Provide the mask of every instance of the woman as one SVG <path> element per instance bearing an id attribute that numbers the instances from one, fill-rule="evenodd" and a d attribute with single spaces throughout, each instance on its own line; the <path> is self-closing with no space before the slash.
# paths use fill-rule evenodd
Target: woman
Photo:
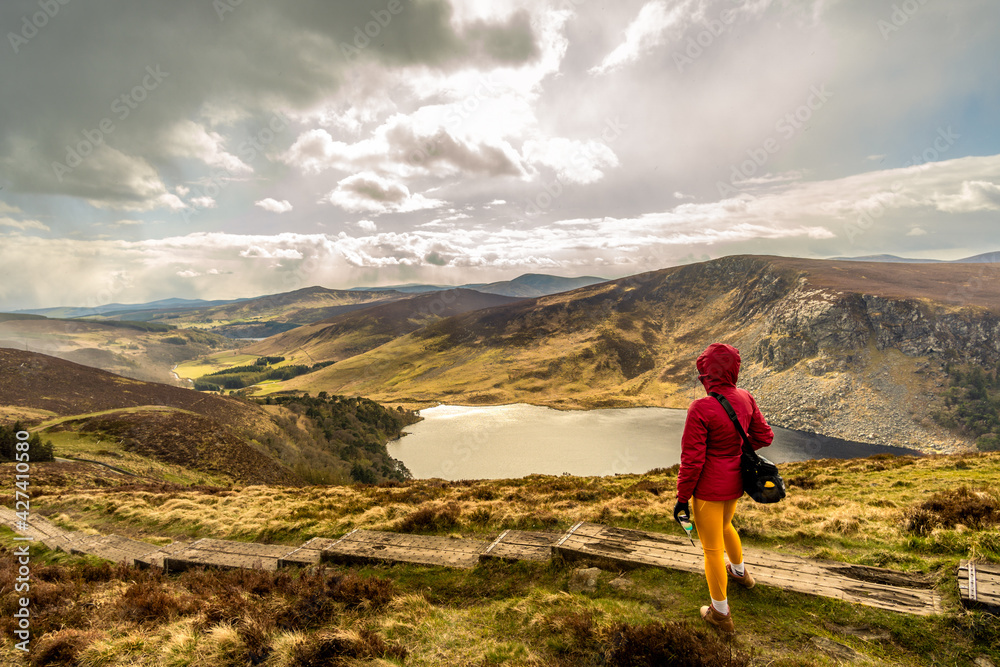
<path id="1" fill-rule="evenodd" d="M 742 439 L 720 402 L 713 397 L 709 396 L 691 402 L 688 411 L 682 441 L 681 461 L 677 484 L 677 501 L 674 511 L 675 518 L 685 515 L 692 516 L 688 501 L 693 498 L 693 518 L 705 556 L 705 570 L 712 604 L 701 607 L 701 615 L 709 624 L 730 633 L 735 631 L 726 593 L 728 577 L 747 588 L 753 588 L 754 580 L 744 565 L 740 539 L 732 523 L 737 501 L 743 494 L 740 466 Z M 769 445 L 773 439 L 773 433 L 749 392 L 736 387 L 741 361 L 738 350 L 730 345 L 716 343 L 709 346 L 697 359 L 698 378 L 708 392 L 719 393 L 730 402 L 755 449 Z M 730 564 L 725 563 L 723 549 L 729 557 Z"/>

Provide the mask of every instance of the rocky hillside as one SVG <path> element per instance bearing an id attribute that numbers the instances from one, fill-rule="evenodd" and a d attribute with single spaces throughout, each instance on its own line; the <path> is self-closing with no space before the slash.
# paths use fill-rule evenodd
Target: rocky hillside
<path id="1" fill-rule="evenodd" d="M 634 276 L 555 295 L 450 317 L 323 370 L 271 388 L 360 393 L 381 400 L 489 404 L 517 401 L 571 408 L 646 405 L 684 407 L 702 391 L 695 381 L 694 360 L 707 343 L 722 341 L 736 345 L 744 355 L 741 385 L 753 391 L 773 424 L 849 439 L 913 447 L 926 451 L 949 451 L 970 447 L 972 442 L 938 426 L 928 416 L 941 406 L 945 361 L 995 366 L 1000 353 L 1000 266 L 981 264 L 885 264 L 747 256 L 736 256 Z"/>

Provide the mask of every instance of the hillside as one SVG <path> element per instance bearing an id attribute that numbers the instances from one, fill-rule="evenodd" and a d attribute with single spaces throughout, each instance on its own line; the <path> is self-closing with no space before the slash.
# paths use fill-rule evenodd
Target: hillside
<path id="1" fill-rule="evenodd" d="M 83 318 L 104 315 L 120 311 L 137 312 L 142 311 L 185 308 L 201 308 L 232 303 L 239 300 L 219 300 L 209 301 L 197 299 L 168 298 L 140 304 L 128 304 L 114 303 L 93 307 L 56 307 L 20 310 L 15 312 L 41 315 L 51 318 Z"/>
<path id="2" fill-rule="evenodd" d="M 48 319 L 40 316 L 14 315 L 0 315 L 0 347 L 26 349 L 133 378 L 152 382 L 177 383 L 171 369 L 177 364 L 234 347 L 235 343 L 227 338 L 203 331 L 178 330 L 162 325 L 132 325 L 126 322 L 97 322 L 93 321 Z"/>
<path id="3" fill-rule="evenodd" d="M 944 600 L 942 615 L 914 616 L 759 585 L 749 591 L 731 585 L 728 592 L 738 633 L 726 641 L 705 627 L 697 608 L 708 601 L 704 575 L 648 566 L 622 571 L 599 562 L 487 562 L 469 570 L 415 565 L 333 565 L 279 570 L 191 570 L 178 574 L 105 565 L 32 546 L 32 643 L 40 664 L 229 666 L 354 664 L 423 666 L 458 665 L 556 666 L 723 665 L 731 667 L 805 667 L 868 664 L 899 666 L 987 665 L 1000 661 L 1000 628 L 994 615 L 960 607 L 956 571 L 959 561 L 973 554 L 982 561 L 1000 563 L 1000 454 L 799 462 L 783 466 L 790 494 L 782 503 L 765 506 L 741 499 L 734 522 L 745 546 L 796 556 L 893 569 L 932 583 Z M 599 478 L 532 476 L 524 479 L 451 482 L 429 480 L 379 486 L 289 488 L 256 486 L 221 490 L 164 485 L 116 486 L 81 475 L 80 464 L 53 463 L 32 470 L 33 507 L 65 529 L 114 533 L 152 542 L 213 538 L 298 545 L 314 537 L 334 539 L 356 528 L 491 540 L 505 529 L 564 532 L 581 520 L 681 536 L 671 517 L 677 468 Z M 0 607 L 15 609 L 15 558 L 0 558 Z M 576 567 L 601 567 L 592 590 L 573 587 Z M 0 492 L 9 495 L 13 487 L 12 464 L 0 464 Z M 8 530 L 0 527 L 0 550 L 19 547 Z M 16 654 L 10 638 L 0 645 L 0 662 Z M 13 615 L 2 618 L 4 636 L 11 637 Z M 751 571 L 766 563 L 747 561 Z M 665 657 L 672 648 L 683 656 Z"/>
<path id="4" fill-rule="evenodd" d="M 543 274 L 524 274 L 512 280 L 490 283 L 473 288 L 478 291 L 486 293 L 525 298 L 551 295 L 607 281 L 606 279 L 590 276 L 568 278 Z"/>
<path id="5" fill-rule="evenodd" d="M 361 477 L 371 482 L 405 479 L 407 471 L 386 453 L 385 442 L 400 435 L 401 428 L 417 418 L 410 412 L 388 409 L 367 399 L 338 397 L 318 399 L 283 398 L 280 405 L 263 406 L 247 401 L 160 384 L 137 381 L 44 355 L 0 347 L 0 424 L 19 420 L 55 443 L 55 456 L 95 461 L 150 480 L 218 485 L 227 483 L 264 484 L 338 483 Z"/>
<path id="6" fill-rule="evenodd" d="M 422 284 L 408 284 L 369 288 L 350 288 L 354 290 L 394 290 L 406 293 L 418 293 L 437 292 L 455 289 L 464 289 L 497 295 L 523 298 L 549 295 L 572 290 L 581 287 L 606 281 L 606 279 L 592 276 L 574 277 L 570 278 L 545 274 L 523 274 L 514 279 L 489 283 L 472 283 L 455 286 L 449 286 Z"/>
<path id="7" fill-rule="evenodd" d="M 406 295 L 392 291 L 358 291 L 334 290 L 321 287 L 309 287 L 285 293 L 264 296 L 215 306 L 192 308 L 186 307 L 136 311 L 118 311 L 105 316 L 114 319 L 126 319 L 165 323 L 178 326 L 199 328 L 230 337 L 264 337 L 374 303 L 401 298 Z"/>
<path id="8" fill-rule="evenodd" d="M 402 299 L 370 306 L 298 328 L 253 344 L 243 349 L 242 353 L 263 356 L 280 354 L 297 363 L 314 363 L 331 360 L 338 361 L 368 351 L 443 318 L 481 309 L 516 302 L 515 298 L 482 293 L 466 289 L 455 289 L 412 296 Z"/>
<path id="9" fill-rule="evenodd" d="M 853 440 L 911 447 L 924 451 L 950 451 L 971 447 L 971 440 L 939 427 L 928 415 L 942 406 L 945 361 L 995 365 L 1000 357 L 1000 279 L 1000 267 L 970 264 L 891 264 L 738 256 L 647 273 L 559 294 L 450 317 L 320 371 L 268 387 L 267 391 L 296 390 L 358 393 L 384 401 L 496 404 L 518 401 L 570 408 L 652 405 L 684 408 L 701 390 L 694 377 L 694 359 L 707 344 L 719 340 L 735 344 L 743 353 L 742 385 L 755 392 L 763 410 L 775 424 Z"/>

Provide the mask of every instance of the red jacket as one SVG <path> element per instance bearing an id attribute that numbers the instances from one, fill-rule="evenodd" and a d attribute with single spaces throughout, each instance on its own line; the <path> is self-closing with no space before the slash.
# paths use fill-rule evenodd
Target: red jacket
<path id="1" fill-rule="evenodd" d="M 678 501 L 685 502 L 694 496 L 701 500 L 720 501 L 738 499 L 743 493 L 740 465 L 742 439 L 720 403 L 714 397 L 708 396 L 692 402 L 688 410 L 682 441 L 681 461 L 677 484 Z M 716 343 L 709 346 L 698 358 L 696 364 L 700 378 L 707 391 L 722 394 L 731 403 L 755 450 L 769 445 L 773 439 L 773 433 L 750 393 L 736 387 L 741 361 L 738 351 L 732 346 Z"/>

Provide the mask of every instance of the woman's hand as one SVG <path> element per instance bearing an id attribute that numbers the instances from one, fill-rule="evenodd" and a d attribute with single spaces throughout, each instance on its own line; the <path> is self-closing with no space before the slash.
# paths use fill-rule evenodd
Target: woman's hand
<path id="1" fill-rule="evenodd" d="M 675 505 L 673 515 L 676 521 L 681 522 L 681 521 L 690 522 L 690 509 L 688 501 L 683 502 L 679 501 Z"/>

